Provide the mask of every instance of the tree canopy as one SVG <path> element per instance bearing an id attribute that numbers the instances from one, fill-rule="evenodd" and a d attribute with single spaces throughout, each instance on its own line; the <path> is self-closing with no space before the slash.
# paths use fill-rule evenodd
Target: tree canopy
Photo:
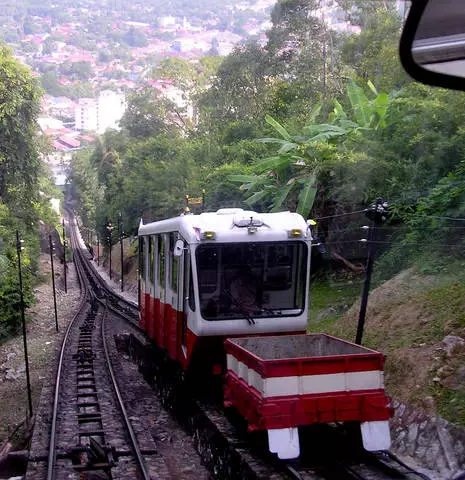
<path id="1" fill-rule="evenodd" d="M 104 218 L 114 217 L 119 209 L 135 233 L 139 218 L 154 220 L 181 212 L 185 193 L 196 196 L 205 188 L 208 209 L 237 205 L 263 211 L 286 209 L 296 210 L 306 217 L 324 217 L 364 208 L 377 197 L 386 197 L 391 203 L 391 223 L 409 225 L 409 215 L 432 204 L 452 215 L 464 214 L 460 194 L 453 190 L 453 183 L 462 175 L 464 94 L 437 90 L 414 83 L 402 72 L 397 56 L 401 20 L 392 6 L 384 2 L 369 5 L 365 2 L 340 2 L 349 11 L 349 18 L 363 26 L 361 32 L 350 36 L 331 31 L 317 14 L 318 1 L 279 0 L 272 11 L 272 24 L 265 45 L 252 40 L 240 45 L 218 65 L 210 56 L 197 62 L 175 59 L 164 60 L 152 71 L 155 79 L 170 79 L 193 104 L 194 120 L 187 124 L 177 106 L 144 89 L 130 98 L 128 109 L 121 122 L 122 132 L 113 132 L 110 144 L 106 136 L 96 150 L 76 155 L 74 173 L 80 195 L 90 223 L 97 229 Z M 343 216 L 336 221 L 343 233 L 347 220 Z M 451 200 L 441 206 L 439 192 Z"/>

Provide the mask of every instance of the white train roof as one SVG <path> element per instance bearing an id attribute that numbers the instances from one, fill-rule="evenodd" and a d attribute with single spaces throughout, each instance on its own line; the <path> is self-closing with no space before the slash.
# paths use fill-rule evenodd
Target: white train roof
<path id="1" fill-rule="evenodd" d="M 306 222 L 300 214 L 289 212 L 267 213 L 259 213 L 238 208 L 226 208 L 213 212 L 204 213 L 197 215 L 190 214 L 150 223 L 145 225 L 141 223 L 138 234 L 143 235 L 171 232 L 179 232 L 185 240 L 191 243 L 197 243 L 209 241 L 217 242 L 270 241 L 293 239 L 311 241 L 310 229 Z M 206 238 L 206 232 L 212 236 Z"/>

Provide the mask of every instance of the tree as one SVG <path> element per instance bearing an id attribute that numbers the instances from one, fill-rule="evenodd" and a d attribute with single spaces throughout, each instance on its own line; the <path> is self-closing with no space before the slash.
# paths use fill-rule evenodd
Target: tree
<path id="1" fill-rule="evenodd" d="M 148 45 L 147 39 L 143 32 L 133 27 L 129 27 L 131 28 L 124 34 L 123 39 L 129 46 L 134 47 L 143 47 Z"/>
<path id="2" fill-rule="evenodd" d="M 38 153 L 39 144 L 36 121 L 40 111 L 40 94 L 34 81 L 25 67 L 21 65 L 12 57 L 11 52 L 6 46 L 0 46 L 0 97 L 2 101 L 0 108 L 0 201 L 11 203 L 18 202 L 25 206 L 34 199 L 37 194 L 34 188 L 41 170 L 41 164 Z"/>
<path id="3" fill-rule="evenodd" d="M 38 129 L 36 121 L 40 111 L 40 93 L 35 81 L 30 75 L 28 69 L 15 60 L 6 46 L 0 46 L 0 97 L 2 101 L 0 108 L 0 341 L 15 333 L 20 325 L 19 295 L 17 288 L 17 277 L 15 231 L 19 229 L 25 248 L 22 254 L 24 298 L 27 307 L 33 299 L 32 285 L 37 263 L 35 260 L 38 255 L 37 226 L 39 214 L 45 219 L 56 221 L 56 216 L 52 216 L 47 194 L 50 184 L 39 156 L 45 147 L 37 134 Z"/>
<path id="4" fill-rule="evenodd" d="M 207 55 L 195 62 L 173 57 L 171 57 L 160 62 L 159 66 L 155 70 L 153 74 L 156 79 L 170 79 L 174 80 L 176 86 L 191 98 L 205 90 L 207 86 L 211 83 L 212 79 L 216 74 L 221 61 L 218 57 Z"/>
<path id="5" fill-rule="evenodd" d="M 360 132 L 384 127 L 388 103 L 388 94 L 379 94 L 370 81 L 369 86 L 376 98 L 369 100 L 361 87 L 350 81 L 347 87 L 347 94 L 352 108 L 354 120 L 350 119 L 338 101 L 334 99 L 334 110 L 329 116 L 329 123 L 316 123 L 322 105 L 315 106 L 306 124 L 298 135 L 291 135 L 284 126 L 268 115 L 265 120 L 280 136 L 259 139 L 258 142 L 276 144 L 279 148 L 277 154 L 257 162 L 254 169 L 255 173 L 250 175 L 233 175 L 229 179 L 242 183 L 241 189 L 248 192 L 247 204 L 252 205 L 261 202 L 265 208 L 271 208 L 271 211 L 278 211 L 286 204 L 306 218 L 309 214 L 317 194 L 317 185 L 324 183 L 323 173 L 342 160 L 337 151 L 347 143 L 350 137 L 355 138 Z"/>
<path id="6" fill-rule="evenodd" d="M 248 121 L 255 119 L 263 118 L 267 102 L 266 98 L 269 84 L 267 53 L 255 42 L 248 42 L 244 45 L 237 46 L 231 54 L 223 60 L 219 68 L 212 86 L 200 97 L 199 102 L 201 110 L 202 121 L 208 122 L 208 129 L 216 129 L 215 125 L 220 125 L 226 122 L 242 120 Z"/>
<path id="7" fill-rule="evenodd" d="M 402 86 L 410 82 L 398 59 L 398 49 L 401 27 L 401 20 L 396 11 L 391 8 L 384 8 L 375 1 L 366 15 L 366 26 L 360 34 L 349 37 L 342 47 L 342 60 L 353 69 L 358 77 L 364 80 L 371 79 L 385 92 Z"/>
<path id="8" fill-rule="evenodd" d="M 176 113 L 176 109 L 173 103 L 166 99 L 157 96 L 154 90 L 147 87 L 141 91 L 136 93 L 129 97 L 127 108 L 120 122 L 122 129 L 130 136 L 136 138 L 148 138 L 163 133 L 174 133 L 178 125 L 176 121 L 180 119 Z"/>
<path id="9" fill-rule="evenodd" d="M 67 64 L 62 64 L 60 67 L 60 72 L 64 75 L 69 77 L 75 80 L 85 81 L 89 80 L 93 73 L 92 67 L 90 63 L 86 61 L 80 61 Z"/>
<path id="10" fill-rule="evenodd" d="M 52 70 L 48 70 L 42 74 L 40 79 L 42 88 L 49 94 L 53 96 L 60 96 L 64 94 L 65 88 L 58 82 L 57 73 L 54 69 Z"/>

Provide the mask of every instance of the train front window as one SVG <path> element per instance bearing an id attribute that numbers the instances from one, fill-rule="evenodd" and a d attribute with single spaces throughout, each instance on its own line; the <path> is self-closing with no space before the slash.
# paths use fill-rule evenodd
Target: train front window
<path id="1" fill-rule="evenodd" d="M 209 244 L 198 246 L 196 254 L 201 315 L 208 320 L 221 320 L 245 318 L 276 317 L 301 314 L 305 306 L 305 300 L 308 246 L 302 242 L 259 242 L 255 243 Z"/>

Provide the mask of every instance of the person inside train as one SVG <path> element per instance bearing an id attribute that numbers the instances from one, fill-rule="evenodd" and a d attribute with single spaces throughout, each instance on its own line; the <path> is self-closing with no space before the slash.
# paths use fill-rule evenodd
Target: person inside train
<path id="1" fill-rule="evenodd" d="M 240 270 L 238 274 L 231 282 L 229 292 L 232 301 L 231 310 L 234 311 L 245 311 L 249 313 L 259 310 L 258 291 L 257 280 L 253 274 L 251 269 L 249 266 L 245 266 Z"/>
<path id="2" fill-rule="evenodd" d="M 252 313 L 260 310 L 259 301 L 259 291 L 257 285 L 257 280 L 253 274 L 249 265 L 241 268 L 237 274 L 232 279 L 227 287 L 218 287 L 212 294 L 204 311 L 206 318 L 216 317 L 218 314 L 233 313 L 237 313 L 251 317 Z"/>

